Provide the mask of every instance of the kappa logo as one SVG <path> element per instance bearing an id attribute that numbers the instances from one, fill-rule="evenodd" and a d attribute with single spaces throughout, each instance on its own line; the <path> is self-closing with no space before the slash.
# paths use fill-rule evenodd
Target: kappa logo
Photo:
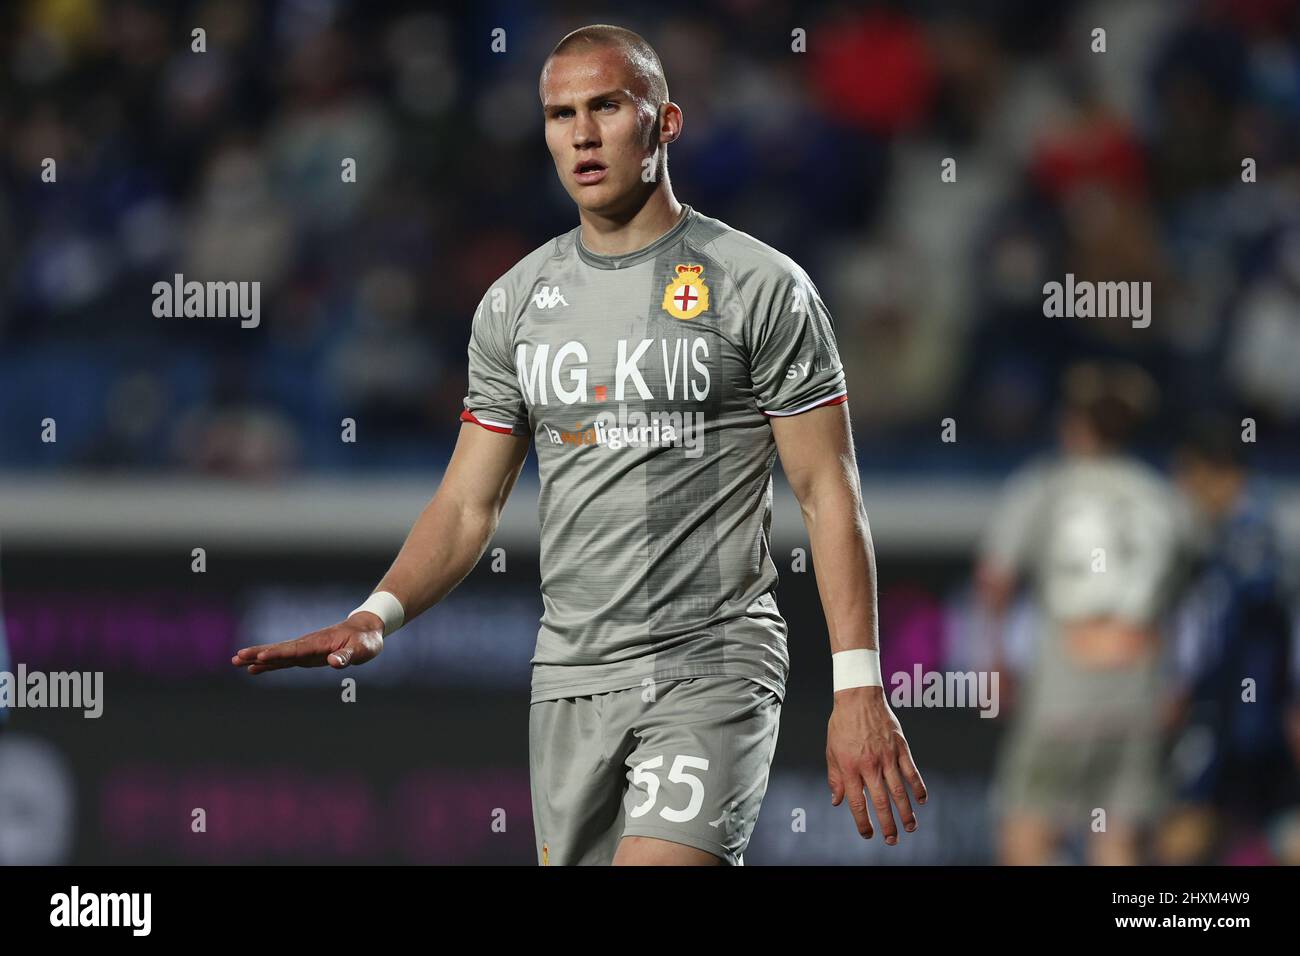
<path id="1" fill-rule="evenodd" d="M 720 828 L 729 835 L 742 832 L 744 825 L 744 820 L 736 801 L 731 801 L 728 806 L 716 820 L 708 822 L 709 827 Z"/>
<path id="2" fill-rule="evenodd" d="M 690 265 L 678 264 L 675 268 L 676 276 L 666 287 L 661 307 L 675 318 L 682 320 L 692 319 L 709 308 L 709 289 L 703 280 L 701 264 Z"/>
<path id="3" fill-rule="evenodd" d="M 568 306 L 567 302 L 561 293 L 561 288 L 557 285 L 553 287 L 547 286 L 540 287 L 531 300 L 540 309 L 547 309 L 559 306 Z"/>

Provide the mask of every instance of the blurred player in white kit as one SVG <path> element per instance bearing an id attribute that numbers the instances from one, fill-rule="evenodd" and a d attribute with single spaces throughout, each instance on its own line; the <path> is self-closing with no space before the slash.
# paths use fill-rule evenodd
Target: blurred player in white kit
<path id="1" fill-rule="evenodd" d="M 1008 481 L 982 544 L 977 575 L 978 596 L 994 621 L 995 634 L 1020 582 L 1031 585 L 1035 611 L 1033 660 L 1013 704 L 1012 723 L 998 760 L 995 784 L 1000 823 L 997 853 L 1003 864 L 1032 865 L 1055 861 L 1062 838 L 1086 834 L 1087 861 L 1098 864 L 1133 864 L 1139 860 L 1139 838 L 1158 808 L 1162 699 L 1160 623 L 1170 600 L 1186 532 L 1174 489 L 1158 473 L 1125 451 L 1137 426 L 1156 399 L 1154 386 L 1141 370 L 1127 365 L 1078 364 L 1066 372 L 1059 429 L 1059 453 L 1048 460 L 1030 463 Z"/>

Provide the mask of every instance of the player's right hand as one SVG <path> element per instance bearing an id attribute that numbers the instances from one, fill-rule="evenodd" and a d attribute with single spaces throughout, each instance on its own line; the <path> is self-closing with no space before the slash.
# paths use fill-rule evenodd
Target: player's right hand
<path id="1" fill-rule="evenodd" d="M 383 621 L 371 612 L 360 612 L 339 623 L 292 640 L 241 648 L 232 658 L 233 666 L 244 667 L 251 674 L 291 667 L 318 667 L 327 665 L 338 669 L 363 663 L 376 657 L 383 648 Z"/>

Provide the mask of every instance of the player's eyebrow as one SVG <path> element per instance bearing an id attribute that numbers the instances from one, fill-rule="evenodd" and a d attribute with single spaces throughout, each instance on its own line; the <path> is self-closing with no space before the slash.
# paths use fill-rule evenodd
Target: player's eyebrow
<path id="1" fill-rule="evenodd" d="M 626 90 L 614 89 L 588 96 L 585 100 L 588 105 L 597 105 L 601 102 L 608 100 L 619 100 L 626 101 L 631 99 L 630 95 Z M 571 108 L 571 104 L 567 102 L 544 102 L 543 107 L 544 112 L 548 114 L 563 108 Z"/>

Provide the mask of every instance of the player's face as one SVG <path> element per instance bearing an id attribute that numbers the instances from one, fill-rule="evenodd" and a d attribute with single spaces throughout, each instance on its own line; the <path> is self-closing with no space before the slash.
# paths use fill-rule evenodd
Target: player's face
<path id="1" fill-rule="evenodd" d="M 644 106 L 638 109 L 641 90 L 622 57 L 615 49 L 596 49 L 554 57 L 542 79 L 541 91 L 547 144 L 562 185 L 581 209 L 612 216 L 636 206 L 638 198 L 655 187 L 643 180 L 644 160 L 653 154 L 658 142 L 654 118 Z"/>
<path id="2" fill-rule="evenodd" d="M 1186 457 L 1179 464 L 1176 473 L 1177 479 L 1184 492 L 1202 509 L 1213 518 L 1221 517 L 1231 506 L 1237 491 L 1237 474 L 1230 469 L 1216 468 L 1195 458 Z"/>

